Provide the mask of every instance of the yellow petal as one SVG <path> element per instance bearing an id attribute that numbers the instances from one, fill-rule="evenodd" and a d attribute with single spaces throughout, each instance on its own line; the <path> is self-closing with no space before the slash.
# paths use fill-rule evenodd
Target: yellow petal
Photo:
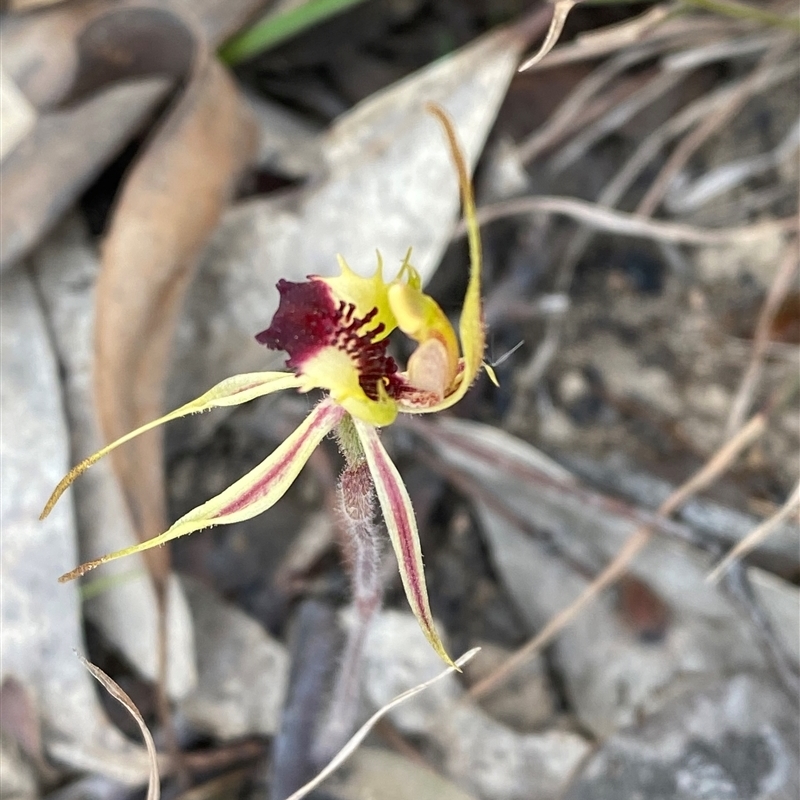
<path id="1" fill-rule="evenodd" d="M 344 415 L 344 410 L 329 398 L 321 402 L 298 428 L 267 458 L 255 468 L 218 495 L 184 515 L 164 533 L 149 540 L 88 562 L 60 578 L 62 582 L 76 578 L 104 563 L 166 543 L 176 538 L 214 525 L 229 524 L 249 519 L 263 512 L 273 505 L 284 495 L 322 439 L 337 425 Z"/>
<path id="2" fill-rule="evenodd" d="M 401 477 L 382 444 L 375 428 L 355 418 L 354 424 L 362 444 L 384 518 L 397 559 L 402 581 L 409 604 L 424 634 L 435 651 L 449 666 L 455 666 L 445 649 L 435 627 L 429 605 L 418 531 L 413 506 Z"/>
<path id="3" fill-rule="evenodd" d="M 73 483 L 75 479 L 101 458 L 119 446 L 141 434 L 172 420 L 185 416 L 218 407 L 237 405 L 267 394 L 290 388 L 300 388 L 301 380 L 291 373 L 277 372 L 265 372 L 263 373 L 247 373 L 231 377 L 219 383 L 203 395 L 166 415 L 148 423 L 118 439 L 87 458 L 71 470 L 58 485 L 44 507 L 40 519 L 47 517 L 55 504 L 66 489 Z"/>

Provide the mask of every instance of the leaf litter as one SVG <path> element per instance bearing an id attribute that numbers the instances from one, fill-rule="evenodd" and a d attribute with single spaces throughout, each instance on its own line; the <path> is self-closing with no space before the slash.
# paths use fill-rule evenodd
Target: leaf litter
<path id="1" fill-rule="evenodd" d="M 417 460 L 440 474 L 436 482 L 429 480 L 425 518 L 433 543 L 425 566 L 433 575 L 447 575 L 446 568 L 466 536 L 485 536 L 492 563 L 485 565 L 489 579 L 459 590 L 467 565 L 447 568 L 455 579 L 437 602 L 434 591 L 434 613 L 437 603 L 466 591 L 474 596 L 496 598 L 477 607 L 505 619 L 515 616 L 509 605 L 532 605 L 536 613 L 526 615 L 523 635 L 505 621 L 495 630 L 505 653 L 532 636 L 561 629 L 549 619 L 565 603 L 603 573 L 604 565 L 624 561 L 626 550 L 619 550 L 625 534 L 645 522 L 655 531 L 644 538 L 650 543 L 629 566 L 644 585 L 638 596 L 650 596 L 668 608 L 667 618 L 655 636 L 665 640 L 642 642 L 636 630 L 625 626 L 638 613 L 636 603 L 612 592 L 594 598 L 570 629 L 560 632 L 552 652 L 544 653 L 550 670 L 566 685 L 557 689 L 566 713 L 557 724 L 560 727 L 581 719 L 585 727 L 569 734 L 575 752 L 585 752 L 587 732 L 612 733 L 619 725 L 643 718 L 665 721 L 659 730 L 669 730 L 671 715 L 688 713 L 675 699 L 689 688 L 701 700 L 723 696 L 703 688 L 721 669 L 754 669 L 770 685 L 791 684 L 795 590 L 791 559 L 775 567 L 796 527 L 784 521 L 779 534 L 768 540 L 755 562 L 765 568 L 733 568 L 719 593 L 703 581 L 708 570 L 733 542 L 713 532 L 701 534 L 691 519 L 724 519 L 703 496 L 693 506 L 700 517 L 687 515 L 677 521 L 655 520 L 649 511 L 659 503 L 603 494 L 602 486 L 584 487 L 573 476 L 571 457 L 582 456 L 587 470 L 601 476 L 607 465 L 603 448 L 622 452 L 628 473 L 642 477 L 642 487 L 656 474 L 678 485 L 723 443 L 722 429 L 738 382 L 711 368 L 712 390 L 702 399 L 689 380 L 685 398 L 671 384 L 679 373 L 656 347 L 659 327 L 648 326 L 648 295 L 631 288 L 648 271 L 636 272 L 637 247 L 627 246 L 626 261 L 618 261 L 602 275 L 597 303 L 586 302 L 585 292 L 597 290 L 596 262 L 616 252 L 609 232 L 631 229 L 641 236 L 641 250 L 658 254 L 677 272 L 665 274 L 663 304 L 685 302 L 694 316 L 680 318 L 680 324 L 705 324 L 695 335 L 697 364 L 704 364 L 701 346 L 711 332 L 723 336 L 717 359 L 733 376 L 740 375 L 750 349 L 746 327 L 739 316 L 722 334 L 712 328 L 747 292 L 754 317 L 760 294 L 732 282 L 750 233 L 763 238 L 755 247 L 763 264 L 754 274 L 771 276 L 770 253 L 784 252 L 782 245 L 792 232 L 792 203 L 769 198 L 782 196 L 765 194 L 760 214 L 747 214 L 740 198 L 753 198 L 753 184 L 766 183 L 770 190 L 780 186 L 782 167 L 751 174 L 747 182 L 727 188 L 722 203 L 712 204 L 717 217 L 693 217 L 669 204 L 669 190 L 655 220 L 627 215 L 646 195 L 649 181 L 675 149 L 673 142 L 698 128 L 702 115 L 690 118 L 674 107 L 674 89 L 666 77 L 623 115 L 619 107 L 636 98 L 635 57 L 610 71 L 606 82 L 586 83 L 583 101 L 573 100 L 571 115 L 561 117 L 560 128 L 545 128 L 546 147 L 529 152 L 526 187 L 534 187 L 537 197 L 493 197 L 532 210 L 548 205 L 596 227 L 595 247 L 589 249 L 586 228 L 579 228 L 572 251 L 562 250 L 573 224 L 541 217 L 496 218 L 484 230 L 491 293 L 498 277 L 517 279 L 528 269 L 524 294 L 516 294 L 516 305 L 539 306 L 540 292 L 554 291 L 566 300 L 548 313 L 559 322 L 558 334 L 543 338 L 549 352 L 539 351 L 541 316 L 519 316 L 528 323 L 514 322 L 510 305 L 495 304 L 492 334 L 498 337 L 495 346 L 502 351 L 507 337 L 509 356 L 498 364 L 502 387 L 476 389 L 470 411 L 533 442 L 562 464 L 537 457 L 540 478 L 505 478 L 496 486 L 496 474 L 506 475 L 521 448 L 529 447 L 522 439 L 493 440 L 492 448 L 511 454 L 484 474 L 477 470 L 481 459 L 467 448 L 458 467 L 443 458 L 434 431 L 412 431 L 393 437 L 404 464 Z M 163 212 L 146 219 L 153 201 L 159 202 L 159 191 L 139 175 L 139 198 L 128 202 L 127 220 L 116 206 L 109 240 L 119 269 L 103 297 L 123 300 L 103 324 L 105 353 L 101 354 L 108 377 L 125 368 L 133 380 L 111 388 L 110 378 L 98 399 L 104 405 L 104 424 L 131 427 L 131 419 L 157 415 L 162 409 L 168 360 L 179 367 L 166 386 L 170 407 L 205 389 L 232 369 L 264 368 L 263 352 L 246 344 L 254 330 L 259 330 L 275 308 L 272 288 L 277 276 L 294 279 L 332 266 L 331 253 L 339 250 L 358 268 L 368 270 L 373 263 L 376 244 L 383 250 L 384 259 L 397 262 L 411 243 L 428 279 L 448 245 L 457 207 L 441 199 L 456 196 L 445 188 L 448 177 L 425 154 L 429 137 L 414 115 L 423 101 L 439 99 L 453 113 L 459 130 L 465 130 L 470 160 L 474 166 L 524 48 L 536 42 L 515 40 L 513 54 L 501 51 L 505 31 L 495 33 L 377 96 L 370 97 L 317 138 L 321 162 L 314 156 L 289 169 L 311 175 L 307 184 L 264 199 L 248 199 L 224 214 L 222 223 L 203 258 L 186 305 L 179 310 L 193 261 L 232 191 L 245 154 L 203 196 L 221 198 L 210 204 L 216 209 L 183 231 L 187 217 L 168 205 L 167 196 L 182 197 L 187 208 L 197 202 L 167 147 L 159 162 L 157 154 L 160 132 L 145 141 L 137 171 L 151 156 L 151 178 L 158 178 L 159 170 L 176 167 L 163 193 Z M 748 104 L 759 103 L 767 84 L 777 85 L 787 68 L 785 58 L 756 71 L 764 49 L 778 32 L 771 28 L 756 28 L 751 22 L 712 16 L 669 16 L 670 7 L 660 5 L 620 24 L 618 16 L 582 5 L 566 19 L 566 38 L 586 20 L 603 19 L 600 27 L 558 45 L 532 68 L 546 80 L 547 70 L 566 69 L 569 64 L 639 51 L 642 63 L 659 79 L 659 70 L 686 69 L 698 108 L 720 87 L 720 75 L 735 73 Z M 479 797 L 518 797 L 531 787 L 523 773 L 498 767 L 516 762 L 503 760 L 541 754 L 540 776 L 567 746 L 563 731 L 550 728 L 535 742 L 476 712 L 472 702 L 441 715 L 458 723 L 449 729 L 434 720 L 405 729 L 402 715 L 392 717 L 401 735 L 412 734 L 417 754 Z M 765 346 L 762 336 L 758 361 L 763 364 L 763 384 L 750 395 L 746 414 L 766 404 L 766 429 L 735 470 L 714 489 L 716 508 L 738 514 L 736 531 L 747 529 L 745 520 L 789 513 L 781 510 L 793 482 L 772 479 L 772 490 L 754 489 L 776 465 L 785 461 L 777 444 L 790 416 L 786 409 L 794 400 L 785 382 L 787 350 L 770 338 Z M 124 499 L 135 511 L 132 520 L 152 519 L 165 514 L 163 503 L 151 503 L 163 490 L 159 446 L 129 452 Z M 292 402 L 274 408 L 269 421 L 257 421 L 257 414 L 229 417 L 216 434 L 211 420 L 200 437 L 183 434 L 184 427 L 167 454 L 183 453 L 185 458 L 209 439 L 229 436 L 235 459 L 237 435 L 271 437 L 280 429 L 283 411 L 292 412 Z M 297 588 L 337 598 L 334 572 L 323 549 L 301 567 L 305 575 L 292 575 Z M 221 12 L 211 1 L 198 10 L 206 33 L 214 26 L 231 34 L 252 10 L 254 3 L 235 3 Z M 693 156 L 680 165 L 679 180 L 703 178 L 715 141 L 695 133 Z M 564 577 L 548 596 L 521 600 L 519 581 L 530 583 L 539 566 Z M 671 662 L 651 681 L 665 641 L 689 659 L 682 664 L 692 674 L 686 682 L 670 680 Z M 663 456 L 660 471 L 644 454 L 658 450 L 658 442 L 688 442 L 695 461 Z M 574 676 L 584 667 L 607 698 L 618 697 L 617 709 L 594 700 Z M 588 346 L 576 349 L 576 323 L 592 345 L 590 332 L 604 325 L 610 332 L 597 337 L 597 346 L 618 360 L 607 363 Z M 177 105 L 162 128 L 194 149 L 194 138 L 183 130 Z M 434 283 L 442 293 L 455 283 L 454 253 L 448 254 Z M 495 763 L 485 773 L 469 772 L 478 755 L 494 744 Z M 151 112 L 140 112 L 137 123 L 126 122 L 116 142 L 95 164 L 111 157 L 109 155 Z M 744 786 L 735 765 L 722 760 L 711 765 L 735 785 Z M 372 650 L 376 676 L 403 657 Z M 552 16 L 551 8 L 537 17 L 528 34 L 543 38 Z M 271 168 L 292 163 L 281 155 L 281 148 L 291 149 L 291 138 L 269 152 Z M 315 503 L 314 479 L 298 489 L 300 507 Z M 563 793 L 565 773 L 554 774 L 542 797 Z M 596 126 L 591 137 L 580 138 L 587 102 L 596 103 L 588 124 Z M 764 152 L 775 152 L 787 130 L 770 130 Z M 165 238 L 142 242 L 150 231 L 179 233 L 173 251 Z M 122 246 L 126 240 L 159 254 L 148 260 Z M 704 640 L 699 633 L 705 615 L 718 622 L 716 631 Z M 763 744 L 746 738 L 760 735 L 741 729 L 745 756 Z M 694 417 L 697 407 L 714 414 L 714 430 Z M 706 245 L 715 236 L 729 243 L 714 257 Z M 519 495 L 536 502 L 521 509 L 508 486 L 520 485 Z M 729 689 L 739 697 L 762 690 L 739 686 L 734 678 Z M 259 607 L 249 601 L 247 589 L 236 596 L 253 616 Z M 576 171 L 600 184 L 600 191 L 590 191 L 576 176 Z M 170 308 L 155 326 L 145 309 Z M 590 654 L 606 653 L 606 672 L 591 663 Z M 736 83 L 716 107 L 729 112 Z M 475 643 L 453 628 L 462 652 Z M 671 766 L 692 778 L 695 761 Z M 645 368 L 627 372 L 632 356 L 645 359 Z M 164 283 L 141 275 L 145 261 L 156 276 L 165 275 Z M 628 670 L 617 671 L 619 653 L 628 654 Z M 481 439 L 479 428 L 466 429 L 465 439 Z M 735 594 L 734 578 L 745 580 L 745 593 Z M 141 465 L 152 470 L 143 484 L 137 475 Z M 672 581 L 682 569 L 691 587 Z M 178 325 L 177 347 L 172 348 L 170 326 Z M 736 252 L 725 273 L 723 252 Z M 715 732 L 706 741 L 717 759 Z M 675 418 L 685 414 L 685 431 L 675 427 Z M 453 511 L 454 490 L 466 493 Z M 766 610 L 770 624 L 760 628 L 759 615 Z M 539 252 L 532 260 L 529 242 L 538 241 Z M 164 558 L 157 567 L 165 576 L 170 568 Z M 738 36 L 753 46 L 731 46 Z M 542 592 L 550 583 L 546 573 L 539 582 Z M 233 537 L 246 555 L 246 539 Z M 214 581 L 214 568 L 198 570 Z M 667 123 L 647 126 L 665 113 Z M 357 796 L 358 787 L 349 787 L 344 796 Z M 614 142 L 623 142 L 627 150 L 613 151 Z M 631 79 L 629 91 L 614 84 Z M 621 170 L 615 185 L 609 168 Z M 699 279 L 695 272 L 679 272 L 702 265 Z M 763 650 L 750 641 L 748 626 Z M 374 708 L 387 700 L 374 695 Z M 303 671 L 303 664 L 292 663 L 292 671 Z M 549 284 L 547 269 L 559 277 Z M 610 295 L 602 288 L 602 280 L 613 289 Z M 597 313 L 605 302 L 610 313 Z M 502 136 L 502 122 L 492 137 Z M 119 347 L 119 362 L 110 354 Z M 474 520 L 463 509 L 475 509 Z M 547 265 L 537 274 L 536 262 Z M 32 243 L 40 234 L 27 233 Z M 735 164 L 736 151 L 726 161 Z"/>

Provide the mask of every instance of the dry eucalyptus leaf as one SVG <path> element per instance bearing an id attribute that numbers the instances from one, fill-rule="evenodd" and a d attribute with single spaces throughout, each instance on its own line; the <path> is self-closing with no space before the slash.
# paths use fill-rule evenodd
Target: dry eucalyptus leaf
<path id="1" fill-rule="evenodd" d="M 436 427 L 449 434 L 449 442 L 435 441 L 435 445 L 444 459 L 484 485 L 522 518 L 553 535 L 554 539 L 579 562 L 595 569 L 601 568 L 617 553 L 626 539 L 642 521 L 629 513 L 622 503 L 608 503 L 609 498 L 581 487 L 573 475 L 528 443 L 507 433 L 480 423 L 450 418 L 438 421 Z M 708 556 L 689 544 L 658 535 L 633 562 L 631 571 L 652 587 L 675 608 L 686 614 L 698 613 L 717 618 L 739 617 L 718 589 L 705 580 L 710 562 Z M 800 655 L 800 625 L 783 625 L 782 632 L 792 649 Z M 800 609 L 800 596 L 791 584 L 776 578 L 787 600 L 797 596 Z M 535 476 L 536 471 L 559 480 L 555 483 L 527 479 L 526 474 Z M 776 599 L 776 614 L 784 618 L 786 603 Z M 481 457 L 474 449 L 476 444 L 482 445 L 483 454 L 492 453 L 492 458 Z M 583 494 L 572 494 L 571 485 L 581 490 Z M 776 597 L 780 592 L 772 591 L 771 596 Z"/>
<path id="2" fill-rule="evenodd" d="M 0 29 L 0 46 L 3 67 L 17 84 L 21 91 L 39 112 L 54 110 L 68 95 L 74 82 L 79 60 L 78 38 L 82 29 L 108 5 L 104 0 L 92 0 L 79 4 L 66 4 L 34 14 L 7 14 Z"/>
<path id="3" fill-rule="evenodd" d="M 16 271 L 0 280 L 0 404 L 3 420 L 2 459 L 0 463 L 0 510 L 3 522 L 3 545 L 0 556 L 3 580 L 0 584 L 0 648 L 2 652 L 2 680 L 11 676 L 30 690 L 41 715 L 44 750 L 50 758 L 77 768 L 88 768 L 127 782 L 137 782 L 148 774 L 143 750 L 128 743 L 104 716 L 91 681 L 72 653 L 82 640 L 80 605 L 77 585 L 62 586 L 56 579 L 74 564 L 77 557 L 72 503 L 68 497 L 44 523 L 37 519 L 43 502 L 68 465 L 68 436 L 62 414 L 57 366 L 34 287 L 26 272 Z"/>
<path id="4" fill-rule="evenodd" d="M 608 594 L 597 599 L 561 632 L 555 647 L 569 694 L 583 723 L 600 736 L 634 720 L 637 713 L 654 711 L 680 688 L 731 669 L 764 667 L 765 663 L 748 624 L 720 592 L 705 581 L 710 559 L 690 545 L 657 535 L 632 563 L 629 570 L 668 603 L 673 617 L 662 642 L 642 642 L 624 626 Z M 485 502 L 477 505 L 495 565 L 524 617 L 535 631 L 575 599 L 589 582 L 559 552 L 596 573 L 616 554 L 640 522 L 625 514 L 574 493 L 575 481 L 534 481 L 530 476 L 531 465 L 546 457 L 519 439 L 477 423 L 448 419 L 436 424 L 449 434 L 448 439 L 431 438 L 438 452 L 450 465 L 480 484 L 500 504 L 545 534 L 555 546 L 534 539 Z M 775 624 L 793 650 L 797 648 L 800 600 L 796 587 L 774 578 L 759 582 L 759 593 Z M 473 447 L 488 442 L 493 459 L 481 458 Z M 564 468 L 538 470 L 553 479 Z"/>
<path id="5" fill-rule="evenodd" d="M 600 798 L 658 798 L 662 800 L 701 800 L 713 798 L 749 798 L 761 800 L 797 797 L 800 793 L 798 753 L 800 749 L 796 705 L 768 681 L 757 675 L 740 674 L 731 676 L 678 698 L 660 713 L 610 737 L 582 764 L 568 790 L 563 796 L 564 800 L 596 800 Z"/>
<path id="6" fill-rule="evenodd" d="M 149 118 L 174 84 L 189 74 L 201 51 L 217 46 L 263 4 L 263 0 L 206 0 L 190 3 L 95 0 L 90 2 L 65 4 L 33 14 L 7 16 L 0 32 L 0 49 L 3 67 L 28 99 L 42 114 L 28 141 L 2 169 L 4 201 L 0 216 L 1 267 L 14 263 L 36 243 Z"/>
<path id="7" fill-rule="evenodd" d="M 187 75 L 196 56 L 201 36 L 191 20 L 158 6 L 142 7 L 132 3 L 111 4 L 96 2 L 60 7 L 45 13 L 12 18 L 3 36 L 3 64 L 29 98 L 43 112 L 29 137 L 2 166 L 4 197 L 0 230 L 3 265 L 8 266 L 27 252 L 121 149 L 137 129 L 143 125 L 176 79 Z"/>
<path id="8" fill-rule="evenodd" d="M 368 274 L 376 268 L 375 248 L 381 250 L 388 275 L 398 268 L 407 249 L 413 246 L 413 262 L 426 280 L 432 274 L 448 244 L 459 206 L 456 178 L 441 131 L 423 106 L 428 102 L 440 103 L 451 115 L 471 166 L 475 165 L 526 43 L 545 29 L 549 21 L 548 9 L 516 26 L 499 29 L 372 96 L 341 117 L 320 139 L 325 172 L 303 189 L 243 203 L 228 212 L 208 248 L 182 320 L 175 360 L 182 370 L 174 375 L 170 404 L 190 398 L 231 373 L 280 365 L 281 358 L 254 343 L 253 335 L 266 326 L 277 305 L 277 279 L 301 280 L 308 274 L 331 274 L 336 271 L 336 253 L 341 253 L 355 270 Z"/>
<path id="9" fill-rule="evenodd" d="M 28 135 L 35 124 L 36 113 L 33 107 L 0 65 L 0 161 L 18 145 Z"/>
<path id="10" fill-rule="evenodd" d="M 162 78 L 153 78 L 108 88 L 80 105 L 42 115 L 27 137 L 5 158 L 0 166 L 4 202 L 0 206 L 0 269 L 7 269 L 36 244 L 44 233 L 74 202 L 77 196 L 96 178 L 105 162 L 109 160 L 123 147 L 131 132 L 145 123 L 156 103 L 165 96 L 170 83 Z"/>
<path id="11" fill-rule="evenodd" d="M 257 621 L 196 581 L 184 577 L 182 584 L 188 597 L 197 630 L 199 682 L 195 690 L 180 702 L 180 710 L 196 729 L 223 740 L 228 740 L 251 735 L 269 736 L 276 732 L 286 693 L 289 668 L 287 652 Z"/>
<path id="12" fill-rule="evenodd" d="M 474 796 L 467 793 L 429 768 L 393 752 L 372 747 L 362 747 L 350 758 L 344 778 L 328 788 L 334 796 L 349 800 L 370 800 L 379 796 L 383 800 L 474 800 Z"/>
<path id="13" fill-rule="evenodd" d="M 231 78 L 214 60 L 206 59 L 199 64 L 186 90 L 132 169 L 121 192 L 102 250 L 102 266 L 97 286 L 95 388 L 104 437 L 110 441 L 162 414 L 162 387 L 172 344 L 174 325 L 199 254 L 231 194 L 237 177 L 254 152 L 255 136 L 251 120 Z M 145 435 L 112 454 L 140 537 L 145 540 L 159 534 L 166 526 L 162 447 L 159 433 Z M 163 576 L 166 572 L 168 550 L 163 548 L 149 552 L 147 562 Z"/>
<path id="14" fill-rule="evenodd" d="M 94 289 L 100 267 L 99 257 L 79 216 L 70 214 L 32 255 L 34 273 L 52 331 L 53 343 L 63 371 L 63 392 L 71 439 L 71 462 L 76 463 L 105 445 L 100 432 L 93 385 L 94 357 Z M 97 577 L 82 584 L 90 596 L 84 602 L 83 613 L 138 672 L 151 681 L 158 680 L 158 606 L 154 587 L 142 557 L 138 554 L 108 565 Z M 101 460 L 70 489 L 75 504 L 81 562 L 130 546 L 138 541 L 130 513 L 110 462 Z M 175 699 L 185 696 L 194 686 L 197 678 L 192 621 L 185 597 L 176 576 L 171 576 L 168 583 L 166 692 Z M 104 588 L 94 595 L 95 586 Z"/>
<path id="15" fill-rule="evenodd" d="M 570 702 L 583 726 L 601 738 L 632 722 L 640 715 L 654 712 L 678 692 L 719 677 L 728 670 L 764 668 L 763 658 L 752 639 L 748 624 L 729 609 L 727 614 L 710 613 L 700 604 L 697 613 L 671 605 L 671 621 L 661 641 L 641 640 L 616 611 L 613 593 L 603 594 L 592 602 L 558 634 L 552 649 Z M 523 533 L 488 504 L 478 502 L 477 509 L 493 562 L 522 616 L 534 631 L 539 630 L 557 613 L 570 604 L 589 583 L 548 546 Z M 675 575 L 675 558 L 667 567 L 668 575 Z M 595 538 L 605 539 L 604 531 L 594 529 Z M 685 605 L 691 605 L 691 588 L 684 597 Z M 508 488 L 517 495 L 524 490 L 518 486 Z M 641 574 L 634 563 L 632 573 Z"/>
<path id="16" fill-rule="evenodd" d="M 441 755 L 447 774 L 476 796 L 493 800 L 526 800 L 533 797 L 543 800 L 556 800 L 574 770 L 591 749 L 584 737 L 570 731 L 550 730 L 539 733 L 521 734 L 495 721 L 481 709 L 464 698 L 464 690 L 452 676 L 391 711 L 391 721 L 404 733 L 429 740 Z M 385 610 L 376 619 L 369 631 L 364 676 L 364 694 L 372 706 L 381 706 L 402 690 L 429 677 L 438 669 L 436 655 L 426 643 L 411 613 Z M 482 657 L 478 651 L 473 663 Z"/>

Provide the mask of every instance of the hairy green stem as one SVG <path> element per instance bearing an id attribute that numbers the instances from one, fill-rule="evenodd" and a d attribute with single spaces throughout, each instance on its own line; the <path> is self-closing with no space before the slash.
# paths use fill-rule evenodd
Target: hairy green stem
<path id="1" fill-rule="evenodd" d="M 370 625 L 382 605 L 383 593 L 380 568 L 382 553 L 380 532 L 374 521 L 376 506 L 376 497 L 373 480 L 354 426 L 348 415 L 337 429 L 337 437 L 345 462 L 338 486 L 339 513 L 343 538 L 341 545 L 350 576 L 352 591 L 352 613 L 343 655 L 333 690 L 330 706 L 315 739 L 313 757 L 320 764 L 326 763 L 342 746 L 355 728 L 359 708 L 361 676 L 363 668 L 365 643 Z"/>

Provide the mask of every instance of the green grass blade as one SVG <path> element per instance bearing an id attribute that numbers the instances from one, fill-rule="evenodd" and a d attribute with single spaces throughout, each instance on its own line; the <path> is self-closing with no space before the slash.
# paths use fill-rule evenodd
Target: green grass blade
<path id="1" fill-rule="evenodd" d="M 281 42 L 294 36 L 330 17 L 342 12 L 365 0 L 308 0 L 303 4 L 280 14 L 269 14 L 256 23 L 252 27 L 223 46 L 219 54 L 223 61 L 232 66 L 261 53 Z"/>

